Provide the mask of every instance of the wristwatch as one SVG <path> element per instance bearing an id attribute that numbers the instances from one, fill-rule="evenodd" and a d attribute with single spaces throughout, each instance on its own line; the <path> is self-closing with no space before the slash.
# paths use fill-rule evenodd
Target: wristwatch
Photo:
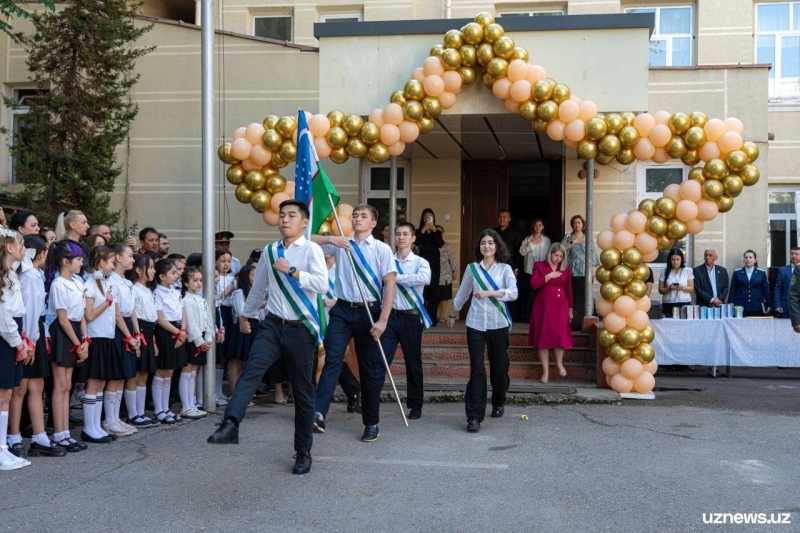
<path id="1" fill-rule="evenodd" d="M 288 273 L 290 276 L 295 274 L 297 271 L 298 270 L 294 267 L 290 267 L 290 270 L 289 268 Z"/>

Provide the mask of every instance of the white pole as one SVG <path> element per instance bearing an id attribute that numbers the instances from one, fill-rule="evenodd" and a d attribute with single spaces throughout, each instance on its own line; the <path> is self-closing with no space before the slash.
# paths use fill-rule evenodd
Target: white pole
<path id="1" fill-rule="evenodd" d="M 586 197 L 586 227 L 584 228 L 585 256 L 585 284 L 584 288 L 585 302 L 584 317 L 589 317 L 593 315 L 592 271 L 593 261 L 593 248 L 594 244 L 593 237 L 593 199 L 594 183 L 595 163 L 594 159 L 589 159 L 586 166 L 587 174 Z"/>
<path id="2" fill-rule="evenodd" d="M 395 233 L 397 222 L 396 211 L 397 213 L 397 165 L 396 156 L 390 156 L 390 185 L 389 208 L 389 245 L 392 251 L 395 252 Z"/>

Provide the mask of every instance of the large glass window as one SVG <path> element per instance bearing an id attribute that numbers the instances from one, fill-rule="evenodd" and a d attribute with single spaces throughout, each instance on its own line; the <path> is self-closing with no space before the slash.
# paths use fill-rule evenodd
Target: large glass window
<path id="1" fill-rule="evenodd" d="M 767 266 L 778 267 L 789 264 L 789 254 L 790 248 L 797 245 L 797 201 L 800 200 L 795 190 L 769 190 L 769 218 L 770 252 Z"/>
<path id="2" fill-rule="evenodd" d="M 671 166 L 667 165 L 649 166 L 640 163 L 638 166 L 638 200 L 640 201 L 648 198 L 655 199 L 662 197 L 664 188 L 672 184 L 679 184 L 688 177 L 688 167 L 681 164 Z M 669 250 L 662 250 L 654 261 L 650 265 L 659 268 L 666 268 L 666 261 Z M 680 249 L 686 254 L 687 250 L 687 243 L 685 239 L 675 242 L 674 247 Z"/>
<path id="3" fill-rule="evenodd" d="M 253 32 L 254 36 L 290 42 L 293 42 L 293 17 L 290 15 L 281 15 L 279 16 L 258 16 L 253 18 Z"/>
<path id="4" fill-rule="evenodd" d="M 626 13 L 655 13 L 655 26 L 650 43 L 650 66 L 662 66 L 666 67 L 679 66 L 688 66 L 692 64 L 692 45 L 693 35 L 692 6 L 672 6 L 668 7 L 646 7 L 626 9 Z"/>
<path id="5" fill-rule="evenodd" d="M 564 15 L 564 10 L 548 10 L 546 11 L 509 11 L 497 13 L 499 17 L 526 17 L 549 16 L 560 16 Z"/>
<path id="6" fill-rule="evenodd" d="M 14 139 L 14 144 L 18 146 L 26 144 L 29 137 L 29 131 L 32 123 L 37 122 L 45 122 L 46 116 L 41 116 L 32 115 L 28 106 L 32 99 L 38 98 L 39 91 L 35 89 L 17 89 L 15 92 L 15 99 L 22 107 L 12 110 L 13 122 L 12 126 Z M 16 157 L 12 157 L 11 164 L 10 183 L 18 183 L 17 170 L 18 161 Z"/>
<path id="7" fill-rule="evenodd" d="M 364 196 L 367 202 L 378 210 L 379 215 L 377 224 L 372 235 L 377 239 L 382 240 L 382 233 L 383 227 L 389 224 L 390 168 L 388 163 L 378 165 L 370 164 L 365 165 L 363 184 Z M 410 183 L 409 175 L 410 165 L 406 160 L 397 160 L 397 194 L 396 217 L 397 222 L 406 221 L 409 213 Z"/>
<path id="8" fill-rule="evenodd" d="M 361 13 L 350 13 L 348 14 L 329 14 L 321 15 L 320 21 L 324 23 L 351 22 L 362 22 L 362 17 Z"/>
<path id="9" fill-rule="evenodd" d="M 756 62 L 761 63 L 768 63 L 773 66 L 769 71 L 769 95 L 788 95 L 800 93 L 800 2 L 785 2 L 783 3 L 761 3 L 756 5 Z"/>

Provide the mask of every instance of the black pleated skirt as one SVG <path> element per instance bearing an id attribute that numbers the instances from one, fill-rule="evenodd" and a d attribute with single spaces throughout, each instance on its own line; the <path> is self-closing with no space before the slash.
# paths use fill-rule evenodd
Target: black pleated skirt
<path id="1" fill-rule="evenodd" d="M 137 372 L 148 373 L 154 373 L 158 368 L 158 363 L 155 351 L 156 344 L 154 335 L 155 327 L 155 323 L 142 320 L 138 320 L 140 331 L 145 338 L 140 344 L 140 357 L 136 359 L 136 368 Z"/>
<path id="2" fill-rule="evenodd" d="M 225 340 L 221 343 L 217 345 L 217 362 L 221 364 L 225 358 L 231 358 L 233 345 L 231 341 L 236 335 L 232 332 L 233 326 L 232 307 L 230 306 L 220 305 L 220 313 L 222 322 L 221 326 L 225 328 Z"/>
<path id="3" fill-rule="evenodd" d="M 16 360 L 16 347 L 11 347 L 5 339 L 0 336 L 0 389 L 9 390 L 20 385 L 23 375 L 23 362 Z M 15 317 L 14 320 L 17 323 L 18 331 L 22 331 L 22 317 Z"/>
<path id="4" fill-rule="evenodd" d="M 173 370 L 182 368 L 186 366 L 187 362 L 186 344 L 185 343 L 178 348 L 175 347 L 177 340 L 172 338 L 172 334 L 156 324 L 155 331 L 155 338 L 159 353 L 157 359 L 158 369 L 167 370 Z M 181 329 L 180 322 L 170 322 L 175 328 Z"/>
<path id="5" fill-rule="evenodd" d="M 199 350 L 196 344 L 192 342 L 187 342 L 186 347 L 187 359 L 188 363 L 195 365 L 202 366 L 207 364 L 208 356 L 208 352 Z M 205 331 L 204 336 L 205 338 Z"/>
<path id="6" fill-rule="evenodd" d="M 132 379 L 136 377 L 137 370 L 136 359 L 137 359 L 135 351 L 129 351 L 127 344 L 123 341 L 124 336 L 119 328 L 115 328 L 115 343 L 119 352 L 121 357 L 124 379 Z M 124 320 L 129 332 L 133 333 L 133 325 L 131 317 L 123 317 Z"/>
<path id="7" fill-rule="evenodd" d="M 55 363 L 59 366 L 69 368 L 79 366 L 83 366 L 84 363 L 77 363 L 77 352 L 73 349 L 74 345 L 62 328 L 57 319 L 49 327 L 51 339 L 51 352 L 49 358 L 50 361 Z M 82 338 L 81 325 L 81 321 L 70 321 L 74 333 L 79 340 Z"/>
<path id="8" fill-rule="evenodd" d="M 45 336 L 44 317 L 42 316 L 38 320 L 39 334 L 39 338 L 36 344 L 34 364 L 30 365 L 24 365 L 23 372 L 23 378 L 28 379 L 47 378 L 50 374 L 47 350 L 47 344 Z"/>
<path id="9" fill-rule="evenodd" d="M 248 319 L 248 323 L 250 324 L 251 332 L 250 334 L 245 334 L 240 331 L 238 324 L 234 324 L 232 328 L 236 333 L 232 350 L 230 357 L 232 359 L 247 362 L 251 347 L 255 339 L 258 329 L 258 319 Z"/>
<path id="10" fill-rule="evenodd" d="M 124 375 L 123 364 L 121 354 L 119 353 L 115 339 L 98 337 L 100 338 L 92 338 L 92 342 L 89 346 L 89 355 L 87 362 L 86 378 L 107 381 L 124 380 Z"/>

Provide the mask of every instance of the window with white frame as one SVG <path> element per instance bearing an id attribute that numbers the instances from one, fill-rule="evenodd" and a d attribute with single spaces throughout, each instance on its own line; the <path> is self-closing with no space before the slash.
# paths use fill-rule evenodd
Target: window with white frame
<path id="1" fill-rule="evenodd" d="M 325 23 L 357 22 L 362 22 L 362 13 L 348 13 L 346 14 L 325 14 L 320 16 L 320 22 Z"/>
<path id="2" fill-rule="evenodd" d="M 378 222 L 373 232 L 375 238 L 381 240 L 383 227 L 389 224 L 390 169 L 389 162 L 381 164 L 364 164 L 363 187 L 365 201 L 377 209 L 379 214 Z M 410 192 L 410 161 L 397 159 L 397 185 L 396 190 L 397 194 L 396 219 L 398 223 L 408 220 Z"/>
<path id="3" fill-rule="evenodd" d="M 666 7 L 640 7 L 626 9 L 626 13 L 655 13 L 655 27 L 650 42 L 649 65 L 656 67 L 667 67 L 688 66 L 692 65 L 693 17 L 692 6 L 670 6 Z"/>
<path id="4" fill-rule="evenodd" d="M 268 16 L 259 16 L 253 17 L 253 35 L 259 37 L 291 42 L 293 41 L 293 19 L 292 15 L 270 15 Z"/>
<path id="5" fill-rule="evenodd" d="M 11 110 L 12 118 L 13 143 L 18 146 L 26 143 L 26 134 L 32 121 L 44 121 L 47 117 L 39 116 L 32 116 L 28 106 L 31 100 L 40 97 L 38 89 L 16 89 L 14 92 L 14 99 L 22 106 Z M 11 161 L 11 167 L 9 183 L 18 183 L 17 172 L 17 158 L 12 156 Z"/>
<path id="6" fill-rule="evenodd" d="M 773 66 L 768 73 L 769 95 L 786 95 L 800 93 L 800 2 L 784 2 L 782 3 L 760 3 L 756 5 L 756 62 L 761 63 L 769 63 Z"/>
<path id="7" fill-rule="evenodd" d="M 797 246 L 797 204 L 800 199 L 799 191 L 795 189 L 770 189 L 768 197 L 769 207 L 768 211 L 770 243 L 768 262 L 768 267 L 779 267 L 789 264 L 789 254 L 791 247 Z"/>
<path id="8" fill-rule="evenodd" d="M 546 10 L 544 11 L 507 11 L 498 13 L 498 17 L 528 17 L 551 16 L 560 16 L 564 15 L 564 10 Z"/>
<path id="9" fill-rule="evenodd" d="M 638 168 L 638 201 L 640 202 L 645 199 L 657 199 L 663 196 L 663 191 L 668 185 L 679 184 L 687 179 L 689 167 L 679 164 L 650 165 L 639 163 Z M 669 250 L 660 250 L 658 257 L 649 265 L 659 267 L 666 267 L 666 261 Z M 673 248 L 681 249 L 685 254 L 687 251 L 686 238 L 674 243 Z"/>

